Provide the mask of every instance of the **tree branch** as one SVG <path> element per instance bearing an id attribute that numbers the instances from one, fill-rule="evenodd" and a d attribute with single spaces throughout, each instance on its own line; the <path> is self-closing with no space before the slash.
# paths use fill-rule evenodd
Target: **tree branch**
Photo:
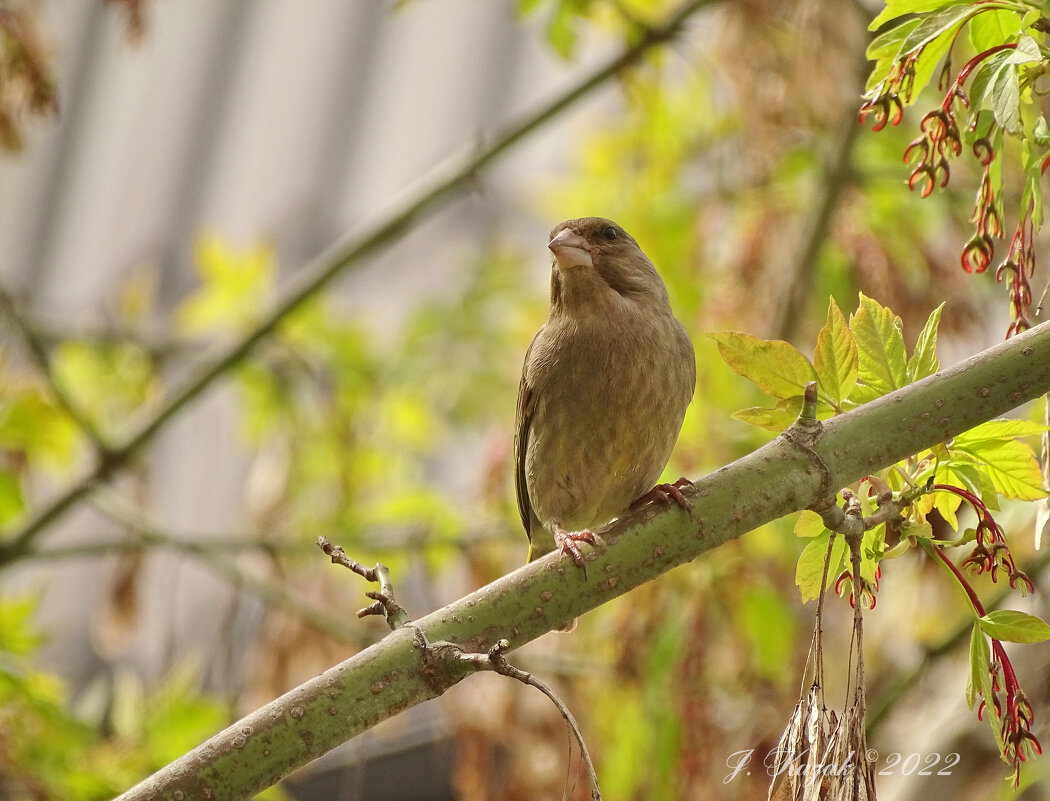
<path id="1" fill-rule="evenodd" d="M 645 28 L 644 35 L 561 94 L 498 134 L 487 144 L 482 143 L 436 167 L 423 181 L 416 191 L 394 206 L 383 218 L 365 230 L 337 242 L 298 272 L 277 304 L 254 329 L 232 343 L 213 358 L 199 365 L 154 414 L 139 423 L 124 440 L 101 454 L 92 470 L 31 516 L 15 531 L 0 537 L 0 566 L 27 548 L 38 535 L 88 495 L 149 441 L 181 410 L 249 354 L 287 316 L 352 265 L 393 242 L 412 225 L 441 206 L 476 178 L 477 173 L 546 123 L 639 60 L 646 52 L 675 38 L 690 17 L 713 0 L 687 0 L 659 26 Z"/>
<path id="2" fill-rule="evenodd" d="M 166 531 L 122 500 L 114 493 L 103 493 L 95 498 L 95 506 L 99 511 L 126 526 L 135 537 L 140 548 L 148 545 L 168 547 L 196 560 L 207 569 L 228 581 L 232 587 L 246 590 L 273 608 L 296 618 L 317 631 L 350 645 L 359 645 L 362 637 L 350 628 L 343 617 L 302 600 L 280 584 L 241 568 L 237 561 L 224 555 L 214 542 L 182 539 Z M 47 552 L 35 552 L 39 558 L 62 557 L 61 549 Z M 241 546 L 251 546 L 255 551 L 273 550 L 262 543 L 242 543 Z"/>
<path id="3" fill-rule="evenodd" d="M 60 408 L 89 439 L 97 454 L 104 455 L 109 449 L 107 441 L 95 424 L 64 389 L 54 374 L 46 345 L 30 323 L 20 314 L 15 301 L 4 288 L 0 287 L 0 315 L 5 316 L 22 338 L 31 357 L 45 381 L 49 391 Z"/>
<path id="4" fill-rule="evenodd" d="M 826 422 L 810 450 L 782 435 L 749 455 L 709 475 L 683 491 L 695 506 L 689 513 L 675 505 L 642 507 L 599 532 L 599 546 L 588 550 L 586 575 L 556 551 L 387 636 L 381 641 L 242 719 L 121 796 L 120 801 L 151 799 L 245 799 L 350 738 L 409 707 L 440 695 L 467 674 L 435 678 L 424 669 L 414 632 L 417 627 L 430 642 L 447 641 L 481 654 L 505 637 L 514 649 L 598 606 L 761 525 L 789 513 L 821 504 L 827 482 L 841 488 L 1050 391 L 1050 324 L 1043 324 L 953 367 Z"/>

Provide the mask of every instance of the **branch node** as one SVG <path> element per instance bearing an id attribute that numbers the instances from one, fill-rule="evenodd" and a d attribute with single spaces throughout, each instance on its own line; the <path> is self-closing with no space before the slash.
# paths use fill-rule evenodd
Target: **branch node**
<path id="1" fill-rule="evenodd" d="M 817 398 L 817 382 L 808 382 L 803 399 L 803 406 L 797 419 L 780 435 L 786 440 L 808 456 L 820 473 L 821 479 L 821 486 L 818 492 L 818 498 L 831 499 L 834 493 L 830 471 L 825 462 L 813 448 L 824 434 L 824 425 L 816 418 Z"/>
<path id="2" fill-rule="evenodd" d="M 817 422 L 816 414 L 818 397 L 817 386 L 817 382 L 811 381 L 806 385 L 803 397 L 803 405 L 799 417 L 799 421 Z"/>
<path id="3" fill-rule="evenodd" d="M 322 535 L 317 539 L 317 545 L 331 559 L 332 563 L 342 565 L 366 580 L 380 584 L 380 591 L 369 591 L 364 594 L 375 602 L 359 610 L 356 615 L 359 619 L 370 616 L 384 616 L 391 630 L 396 630 L 411 621 L 407 611 L 396 602 L 392 583 L 388 566 L 378 562 L 374 568 L 367 568 L 347 555 L 342 547 L 331 543 L 327 537 Z"/>

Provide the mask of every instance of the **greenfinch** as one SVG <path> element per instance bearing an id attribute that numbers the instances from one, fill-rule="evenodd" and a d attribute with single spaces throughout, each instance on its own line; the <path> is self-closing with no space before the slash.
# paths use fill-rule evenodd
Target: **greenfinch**
<path id="1" fill-rule="evenodd" d="M 622 227 L 606 219 L 592 217 L 565 221 L 552 230 L 548 247 L 553 255 L 549 317 L 532 340 L 525 357 L 516 408 L 515 481 L 518 507 L 530 544 L 528 561 L 557 548 L 582 565 L 579 541 L 594 543 L 591 529 L 606 524 L 645 500 L 670 497 L 688 507 L 676 484 L 655 486 L 676 442 L 695 384 L 695 355 L 688 333 L 672 312 L 665 284 L 635 240 Z"/>

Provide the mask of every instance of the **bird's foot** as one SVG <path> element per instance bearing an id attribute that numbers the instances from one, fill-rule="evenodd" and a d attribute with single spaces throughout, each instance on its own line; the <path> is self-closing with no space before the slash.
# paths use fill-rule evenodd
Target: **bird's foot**
<path id="1" fill-rule="evenodd" d="M 578 531 L 568 531 L 557 524 L 554 528 L 554 539 L 555 545 L 562 553 L 571 555 L 576 565 L 582 567 L 584 563 L 582 554 L 576 543 L 584 541 L 594 546 L 595 542 L 594 536 L 590 530 L 586 529 Z"/>
<path id="2" fill-rule="evenodd" d="M 658 484 L 638 498 L 631 504 L 630 509 L 634 510 L 652 501 L 667 502 L 672 500 L 679 506 L 687 511 L 693 509 L 693 504 L 681 493 L 681 488 L 693 485 L 686 477 L 682 477 L 673 483 Z"/>

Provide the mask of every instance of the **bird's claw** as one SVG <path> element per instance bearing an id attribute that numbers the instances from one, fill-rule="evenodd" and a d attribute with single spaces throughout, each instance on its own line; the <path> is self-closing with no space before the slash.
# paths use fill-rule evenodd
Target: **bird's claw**
<path id="1" fill-rule="evenodd" d="M 583 566 L 584 562 L 582 553 L 576 543 L 584 541 L 594 546 L 595 542 L 594 536 L 590 530 L 586 529 L 578 531 L 569 531 L 557 526 L 554 531 L 554 539 L 556 547 L 564 554 L 570 554 L 577 566 Z"/>
<path id="2" fill-rule="evenodd" d="M 693 509 L 693 504 L 681 493 L 681 488 L 693 485 L 686 477 L 682 477 L 673 483 L 658 484 L 634 501 L 630 508 L 634 510 L 651 501 L 667 502 L 673 500 L 678 506 L 687 511 Z"/>

